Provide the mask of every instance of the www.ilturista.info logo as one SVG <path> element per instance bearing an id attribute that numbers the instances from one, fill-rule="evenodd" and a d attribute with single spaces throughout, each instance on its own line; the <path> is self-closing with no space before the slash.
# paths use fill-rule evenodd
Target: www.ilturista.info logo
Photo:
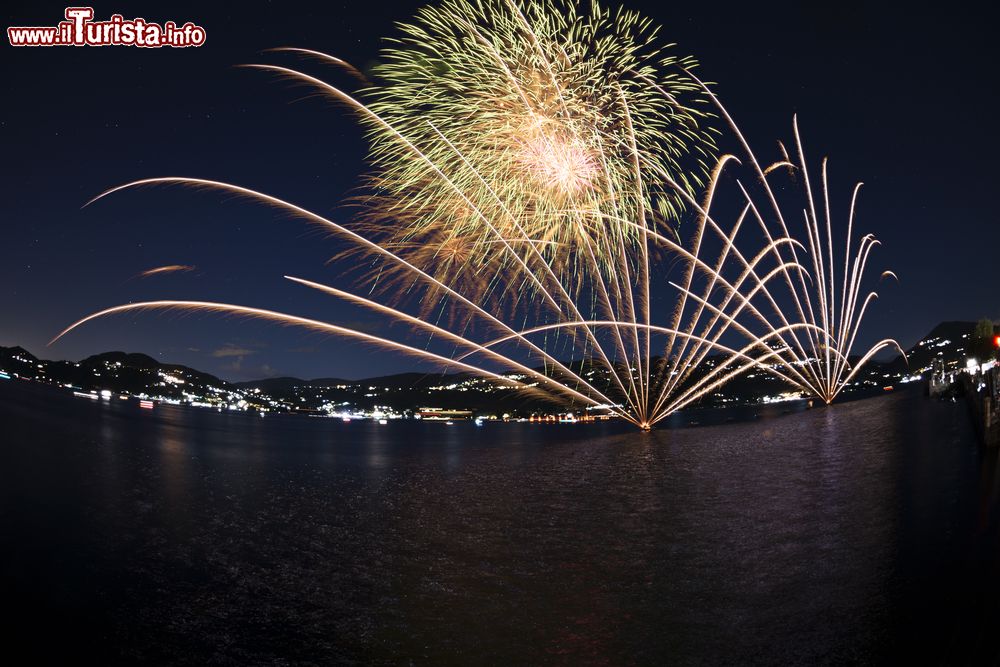
<path id="1" fill-rule="evenodd" d="M 207 34 L 204 28 L 189 22 L 179 27 L 174 21 L 167 21 L 161 25 L 138 17 L 127 21 L 121 14 L 113 14 L 108 21 L 93 21 L 94 11 L 92 7 L 69 7 L 65 9 L 65 20 L 52 27 L 8 27 L 7 31 L 10 44 L 15 47 L 28 46 L 113 46 L 118 45 L 148 48 L 169 47 L 197 47 L 205 44 Z"/>

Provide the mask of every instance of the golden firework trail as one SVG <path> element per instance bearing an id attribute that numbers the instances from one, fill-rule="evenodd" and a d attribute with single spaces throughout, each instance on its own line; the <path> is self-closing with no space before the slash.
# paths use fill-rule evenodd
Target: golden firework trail
<path id="1" fill-rule="evenodd" d="M 746 200 L 731 226 L 723 227 L 711 212 L 724 173 L 739 160 L 728 154 L 716 160 L 710 109 L 716 96 L 690 72 L 694 60 L 674 57 L 658 45 L 656 27 L 636 14 L 554 0 L 522 4 L 509 0 L 446 0 L 420 11 L 372 72 L 377 83 L 352 94 L 300 70 L 274 65 L 251 65 L 310 86 L 354 111 L 368 130 L 373 168 L 364 193 L 353 200 L 361 215 L 345 225 L 272 195 L 216 180 L 185 177 L 148 178 L 113 188 L 96 198 L 139 185 L 180 184 L 245 196 L 322 226 L 347 244 L 333 261 L 354 266 L 358 277 L 352 290 L 287 275 L 292 281 L 406 325 L 411 344 L 296 315 L 238 305 L 188 300 L 153 301 L 116 306 L 85 317 L 61 332 L 56 339 L 88 321 L 116 313 L 154 309 L 211 311 L 264 319 L 354 339 L 523 389 L 556 397 L 562 404 L 608 411 L 644 429 L 710 393 L 749 368 L 762 368 L 787 382 L 832 399 L 860 368 L 848 356 L 870 296 L 857 312 L 860 277 L 875 241 L 864 237 L 849 281 L 845 273 L 838 319 L 834 319 L 832 260 L 823 257 L 819 220 L 807 211 L 807 243 L 792 239 L 766 178 L 770 171 L 793 164 L 787 159 L 765 170 L 749 155 L 779 219 L 781 233 L 770 233 L 767 218 L 739 183 Z M 367 79 L 339 58 L 313 51 L 288 49 L 345 69 L 354 79 Z M 791 289 L 797 317 L 788 320 L 776 291 Z M 764 233 L 746 237 L 747 220 L 755 220 Z M 819 319 L 808 288 L 818 289 Z M 693 229 L 678 225 L 684 215 L 693 217 Z"/>
<path id="2" fill-rule="evenodd" d="M 186 265 L 174 264 L 155 267 L 135 274 L 132 278 L 144 278 L 159 275 L 177 273 L 186 273 L 196 270 L 196 267 L 191 265 Z"/>

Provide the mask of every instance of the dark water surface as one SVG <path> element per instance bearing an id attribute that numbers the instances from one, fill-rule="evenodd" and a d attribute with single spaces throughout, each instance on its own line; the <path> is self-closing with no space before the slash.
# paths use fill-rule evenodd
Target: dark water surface
<path id="1" fill-rule="evenodd" d="M 1000 484 L 995 456 L 978 449 L 964 404 L 939 403 L 910 392 L 747 423 L 636 433 L 617 425 L 378 424 L 292 417 L 256 417 L 166 406 L 143 412 L 133 403 L 87 401 L 21 382 L 0 381 L 0 577 L 6 621 L 2 628 L 5 654 L 24 649 L 36 661 L 252 664 L 717 664 L 858 663 L 995 664 L 1000 634 Z"/>

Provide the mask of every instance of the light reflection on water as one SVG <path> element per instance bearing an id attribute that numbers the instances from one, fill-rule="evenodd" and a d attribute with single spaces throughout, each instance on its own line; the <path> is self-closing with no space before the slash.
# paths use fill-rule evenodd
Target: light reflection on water
<path id="1" fill-rule="evenodd" d="M 40 629 L 69 640 L 30 644 L 36 652 L 157 661 L 244 663 L 296 662 L 457 663 L 700 663 L 881 662 L 918 657 L 922 663 L 997 657 L 981 630 L 997 623 L 1000 588 L 996 459 L 975 446 L 964 405 L 936 403 L 912 393 L 810 410 L 799 404 L 771 409 L 782 417 L 696 428 L 680 427 L 726 413 L 690 412 L 674 419 L 675 428 L 644 434 L 616 424 L 572 425 L 377 423 L 223 413 L 162 405 L 151 413 L 117 402 L 93 404 L 24 385 L 5 384 L 0 395 L 2 525 L 7 545 L 0 558 L 9 599 L 27 612 L 10 637 L 26 639 L 38 628 L 30 618 L 50 618 Z"/>

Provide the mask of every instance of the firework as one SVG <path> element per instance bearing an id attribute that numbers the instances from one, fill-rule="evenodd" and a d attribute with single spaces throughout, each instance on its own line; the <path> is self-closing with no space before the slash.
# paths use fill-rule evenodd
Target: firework
<path id="1" fill-rule="evenodd" d="M 847 216 L 846 240 L 841 260 L 843 269 L 838 278 L 835 247 L 826 158 L 822 161 L 819 205 L 810 175 L 797 119 L 793 116 L 794 156 L 779 142 L 782 158 L 764 168 L 732 117 L 708 86 L 699 82 L 742 145 L 748 165 L 765 203 L 759 204 L 739 179 L 735 182 L 745 203 L 744 215 L 749 211 L 767 238 L 772 238 L 771 225 L 786 238 L 789 234 L 789 217 L 770 182 L 771 173 L 789 173 L 798 180 L 804 234 L 807 240 L 807 252 L 800 244 L 774 245 L 770 248 L 778 262 L 788 259 L 792 264 L 808 260 L 809 271 L 783 272 L 784 284 L 798 321 L 809 324 L 800 336 L 792 329 L 780 338 L 784 347 L 783 358 L 803 371 L 794 382 L 800 389 L 829 403 L 849 384 L 872 357 L 886 348 L 894 348 L 905 358 L 905 353 L 894 338 L 881 339 L 855 358 L 852 353 L 867 308 L 879 295 L 871 290 L 862 298 L 865 274 L 872 251 L 881 243 L 871 234 L 865 234 L 855 241 L 853 237 L 856 207 L 862 183 L 854 185 Z M 770 290 L 763 290 L 775 314 L 785 325 L 789 321 Z M 704 209 L 691 202 L 702 214 L 710 218 L 710 203 Z M 882 271 L 880 279 L 898 277 L 891 271 Z M 712 191 L 718 180 L 719 169 L 709 186 Z"/>
<path id="2" fill-rule="evenodd" d="M 401 33 L 372 72 L 380 84 L 358 92 L 371 114 L 362 114 L 372 140 L 369 194 L 358 199 L 379 242 L 428 257 L 420 266 L 454 280 L 452 266 L 440 259 L 458 251 L 467 273 L 488 277 L 475 283 L 483 295 L 506 286 L 490 279 L 519 269 L 520 262 L 545 262 L 561 283 L 586 285 L 579 273 L 594 270 L 581 258 L 591 250 L 606 272 L 619 263 L 622 246 L 631 257 L 641 250 L 646 225 L 664 232 L 675 229 L 684 206 L 678 194 L 652 175 L 659 170 L 670 174 L 692 195 L 702 186 L 715 152 L 707 97 L 684 69 L 696 66 L 692 57 L 676 56 L 662 44 L 652 23 L 632 12 L 608 10 L 594 3 L 585 12 L 574 2 L 543 0 L 522 5 L 504 0 L 449 0 L 420 10 L 414 21 L 401 26 Z M 527 290 L 552 288 L 529 281 Z"/>
<path id="3" fill-rule="evenodd" d="M 290 276 L 293 281 L 405 324 L 413 345 L 290 314 L 228 304 L 177 300 L 121 305 L 84 318 L 59 335 L 99 316 L 145 309 L 196 309 L 256 317 L 352 338 L 526 389 L 555 395 L 566 404 L 606 410 L 644 428 L 713 391 L 748 368 L 762 367 L 788 382 L 811 389 L 831 386 L 806 359 L 802 339 L 822 348 L 828 376 L 851 367 L 846 356 L 857 330 L 853 306 L 845 301 L 838 329 L 800 307 L 790 322 L 770 291 L 774 285 L 814 285 L 806 257 L 822 283 L 833 275 L 817 257 L 816 227 L 808 218 L 808 244 L 791 239 L 782 219 L 782 233 L 772 234 L 750 198 L 731 226 L 723 227 L 711 212 L 722 174 L 735 157 L 716 158 L 709 109 L 714 96 L 690 71 L 694 60 L 670 56 L 657 46 L 656 28 L 636 14 L 547 0 L 524 5 L 502 0 L 447 0 L 420 12 L 372 73 L 376 82 L 353 95 L 302 71 L 271 65 L 253 66 L 309 84 L 355 111 L 370 133 L 372 169 L 365 193 L 354 199 L 362 214 L 343 225 L 270 194 L 207 179 L 172 177 L 137 181 L 103 193 L 139 185 L 178 183 L 245 195 L 318 224 L 340 236 L 350 248 L 334 259 L 357 267 L 359 278 L 353 290 Z M 746 219 L 757 220 L 767 233 L 762 240 L 744 235 Z M 451 355 L 427 350 L 432 340 L 454 346 Z M 341 67 L 344 62 L 330 55 L 295 50 Z M 843 290 L 856 299 L 857 280 Z M 669 285 L 676 299 L 660 302 Z M 693 224 L 679 227 L 682 216 L 693 218 Z M 701 201 L 694 196 L 708 183 Z"/>

